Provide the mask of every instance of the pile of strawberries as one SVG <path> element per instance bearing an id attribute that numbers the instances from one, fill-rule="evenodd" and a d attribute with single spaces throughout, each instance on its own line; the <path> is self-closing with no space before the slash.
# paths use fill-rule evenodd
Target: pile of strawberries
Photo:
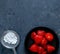
<path id="1" fill-rule="evenodd" d="M 39 30 L 36 32 L 32 32 L 31 34 L 31 38 L 34 42 L 34 44 L 33 44 L 29 47 L 29 51 L 34 52 L 38 54 L 48 54 L 53 52 L 54 50 L 55 52 L 55 47 L 49 44 L 49 42 L 52 42 L 54 38 L 53 34 L 49 32 L 45 32 L 44 30 Z"/>

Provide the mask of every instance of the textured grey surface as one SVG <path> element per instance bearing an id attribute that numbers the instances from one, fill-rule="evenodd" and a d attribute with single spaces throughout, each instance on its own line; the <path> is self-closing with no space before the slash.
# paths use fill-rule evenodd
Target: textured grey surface
<path id="1" fill-rule="evenodd" d="M 0 38 L 1 36 L 1 35 L 4 31 L 9 29 L 14 30 L 21 36 L 21 42 L 18 48 L 17 49 L 17 54 L 26 54 L 24 48 L 24 41 L 27 34 L 32 28 L 39 26 L 45 26 L 50 28 L 57 32 L 57 35 L 60 31 L 60 0 L 0 0 Z M 1 42 L 0 45 L 0 54 L 13 54 L 13 51 L 11 50 L 9 50 L 5 48 L 1 45 Z M 59 52 L 56 54 L 60 54 L 60 52 Z M 58 36 L 59 38 L 60 41 L 60 36 Z M 59 50 L 60 51 L 60 47 Z"/>

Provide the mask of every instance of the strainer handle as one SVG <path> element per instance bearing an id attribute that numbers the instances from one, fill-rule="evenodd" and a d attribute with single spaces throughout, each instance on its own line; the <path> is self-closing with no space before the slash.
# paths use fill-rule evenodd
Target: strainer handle
<path id="1" fill-rule="evenodd" d="M 13 50 L 14 54 L 18 54 L 17 53 L 15 49 L 14 47 Z"/>

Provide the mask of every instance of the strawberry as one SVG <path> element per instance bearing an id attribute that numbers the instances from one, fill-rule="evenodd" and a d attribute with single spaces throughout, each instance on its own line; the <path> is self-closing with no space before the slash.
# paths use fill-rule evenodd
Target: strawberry
<path id="1" fill-rule="evenodd" d="M 45 31 L 41 30 L 38 30 L 37 33 L 38 35 L 43 36 L 45 35 Z"/>
<path id="2" fill-rule="evenodd" d="M 47 42 L 46 38 L 43 38 L 41 42 L 42 45 L 46 45 L 47 43 Z"/>
<path id="3" fill-rule="evenodd" d="M 47 54 L 47 52 L 45 51 L 43 52 L 41 53 L 43 54 Z"/>
<path id="4" fill-rule="evenodd" d="M 40 36 L 36 35 L 34 40 L 36 44 L 40 44 L 43 38 L 43 36 Z"/>
<path id="5" fill-rule="evenodd" d="M 36 35 L 36 33 L 34 32 L 31 33 L 31 37 L 33 40 Z"/>
<path id="6" fill-rule="evenodd" d="M 47 45 L 47 51 L 49 52 L 53 52 L 55 49 L 55 47 L 50 45 Z"/>
<path id="7" fill-rule="evenodd" d="M 47 45 L 43 45 L 43 48 L 46 49 L 47 49 Z"/>
<path id="8" fill-rule="evenodd" d="M 37 52 L 38 46 L 35 44 L 34 44 L 30 46 L 29 50 L 32 52 Z"/>
<path id="9" fill-rule="evenodd" d="M 41 54 L 44 50 L 44 48 L 40 46 L 38 48 L 38 54 Z"/>
<path id="10" fill-rule="evenodd" d="M 48 41 L 52 41 L 54 38 L 52 34 L 50 33 L 46 33 L 46 35 L 45 36 Z"/>

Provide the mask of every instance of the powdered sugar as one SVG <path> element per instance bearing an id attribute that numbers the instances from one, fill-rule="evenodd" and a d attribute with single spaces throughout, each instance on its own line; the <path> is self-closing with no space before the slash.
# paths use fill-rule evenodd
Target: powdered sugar
<path id="1" fill-rule="evenodd" d="M 16 35 L 12 32 L 8 32 L 4 37 L 4 41 L 8 43 L 9 44 L 16 44 L 17 43 L 17 39 Z"/>

